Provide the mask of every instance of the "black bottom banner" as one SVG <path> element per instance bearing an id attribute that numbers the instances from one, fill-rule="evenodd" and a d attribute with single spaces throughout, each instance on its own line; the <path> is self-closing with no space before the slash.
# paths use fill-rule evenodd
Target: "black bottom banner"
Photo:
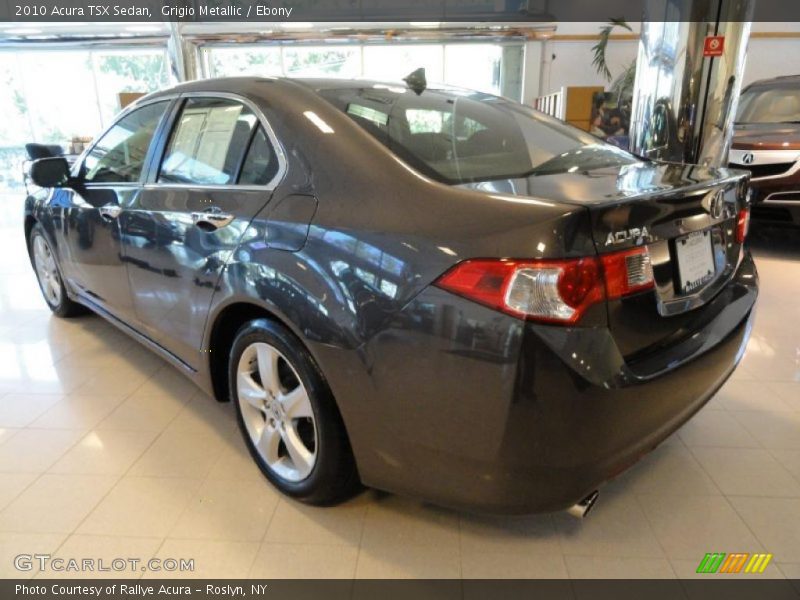
<path id="1" fill-rule="evenodd" d="M 191 598 L 195 600 L 230 598 L 305 600 L 372 599 L 381 600 L 410 599 L 419 600 L 497 600 L 568 598 L 593 600 L 631 598 L 650 600 L 680 598 L 704 600 L 771 599 L 800 599 L 800 580 L 723 580 L 710 578 L 693 580 L 354 580 L 55 580 L 0 580 L 0 599 L 61 600 L 82 600 L 95 598 L 103 600 L 122 600 Z"/>

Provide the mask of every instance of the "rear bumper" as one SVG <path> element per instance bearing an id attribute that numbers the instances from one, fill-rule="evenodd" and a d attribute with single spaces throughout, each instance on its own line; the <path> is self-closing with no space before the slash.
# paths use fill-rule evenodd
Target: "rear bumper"
<path id="1" fill-rule="evenodd" d="M 607 330 L 592 333 L 595 346 L 607 348 L 601 356 L 586 352 L 582 360 L 575 347 L 589 348 L 584 341 L 568 346 L 541 346 L 531 341 L 536 358 L 523 364 L 532 364 L 537 372 L 530 380 L 530 386 L 519 387 L 519 413 L 509 421 L 517 426 L 509 429 L 507 461 L 515 467 L 505 475 L 505 504 L 499 496 L 496 509 L 506 512 L 547 511 L 566 508 L 632 465 L 677 429 L 699 410 L 727 380 L 742 356 L 751 330 L 757 293 L 757 273 L 749 254 L 738 270 L 737 277 L 713 301 L 721 306 L 716 316 L 683 342 L 635 364 L 626 364 L 612 349 L 613 343 Z M 575 375 L 590 366 L 596 375 L 580 377 Z M 525 447 L 527 440 L 527 452 L 521 454 L 511 449 Z M 522 408 L 529 403 L 535 406 L 535 411 Z M 529 505 L 516 500 L 526 498 Z"/>
<path id="2" fill-rule="evenodd" d="M 489 513 L 524 513 L 554 511 L 568 507 L 637 461 L 699 410 L 732 373 L 747 344 L 757 292 L 757 273 L 748 254 L 733 279 L 716 298 L 716 313 L 687 340 L 646 361 L 630 365 L 622 359 L 607 328 L 560 328 L 526 324 L 431 287 L 407 307 L 396 326 L 373 339 L 364 351 L 371 366 L 370 381 L 376 391 L 372 399 L 361 403 L 358 417 L 369 421 L 356 436 L 347 422 L 363 481 L 371 486 L 425 498 L 439 504 Z"/>

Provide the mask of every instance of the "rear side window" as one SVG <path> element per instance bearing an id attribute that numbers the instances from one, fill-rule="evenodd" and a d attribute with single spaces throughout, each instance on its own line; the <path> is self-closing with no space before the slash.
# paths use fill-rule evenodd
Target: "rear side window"
<path id="1" fill-rule="evenodd" d="M 278 160 L 273 148 L 263 128 L 259 126 L 252 140 L 240 174 L 238 183 L 244 185 L 266 185 L 274 178 L 278 170 Z"/>
<path id="2" fill-rule="evenodd" d="M 175 183 L 209 185 L 219 185 L 234 184 L 254 130 L 258 125 L 258 120 L 251 110 L 241 103 L 234 100 L 211 98 L 191 98 L 186 102 L 171 137 L 161 168 L 158 181 L 162 183 Z"/>
<path id="3" fill-rule="evenodd" d="M 99 140 L 86 157 L 83 167 L 84 181 L 98 183 L 122 183 L 139 182 L 148 151 L 155 131 L 169 103 L 165 101 L 150 104 L 135 110 L 120 120 Z"/>

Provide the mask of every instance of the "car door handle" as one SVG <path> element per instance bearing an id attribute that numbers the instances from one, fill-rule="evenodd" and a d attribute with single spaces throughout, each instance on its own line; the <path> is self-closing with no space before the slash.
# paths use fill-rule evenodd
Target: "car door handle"
<path id="1" fill-rule="evenodd" d="M 102 218 L 110 221 L 118 218 L 122 211 L 121 207 L 117 205 L 107 205 L 99 207 L 99 212 Z"/>
<path id="2" fill-rule="evenodd" d="M 202 230 L 207 231 L 214 231 L 230 224 L 235 219 L 234 215 L 217 211 L 205 211 L 203 212 L 192 212 L 191 214 L 193 223 Z"/>

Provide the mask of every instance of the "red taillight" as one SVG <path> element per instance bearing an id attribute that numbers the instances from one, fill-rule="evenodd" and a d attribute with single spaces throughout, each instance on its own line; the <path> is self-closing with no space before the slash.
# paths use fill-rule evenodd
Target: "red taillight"
<path id="1" fill-rule="evenodd" d="M 561 260 L 530 261 L 490 259 L 470 260 L 460 263 L 442 276 L 436 283 L 439 287 L 517 317 L 548 322 L 571 324 L 578 322 L 588 308 L 606 298 L 617 298 L 652 287 L 653 281 L 647 248 L 636 249 L 595 257 Z"/>
<path id="2" fill-rule="evenodd" d="M 457 294 L 499 310 L 505 310 L 504 296 L 510 278 L 518 263 L 508 261 L 492 260 L 468 260 L 461 263 L 446 273 L 437 281 L 437 285 Z"/>
<path id="3" fill-rule="evenodd" d="M 735 239 L 737 243 L 743 243 L 745 240 L 749 230 L 750 216 L 750 208 L 744 208 L 739 211 L 737 220 L 736 233 Z"/>

